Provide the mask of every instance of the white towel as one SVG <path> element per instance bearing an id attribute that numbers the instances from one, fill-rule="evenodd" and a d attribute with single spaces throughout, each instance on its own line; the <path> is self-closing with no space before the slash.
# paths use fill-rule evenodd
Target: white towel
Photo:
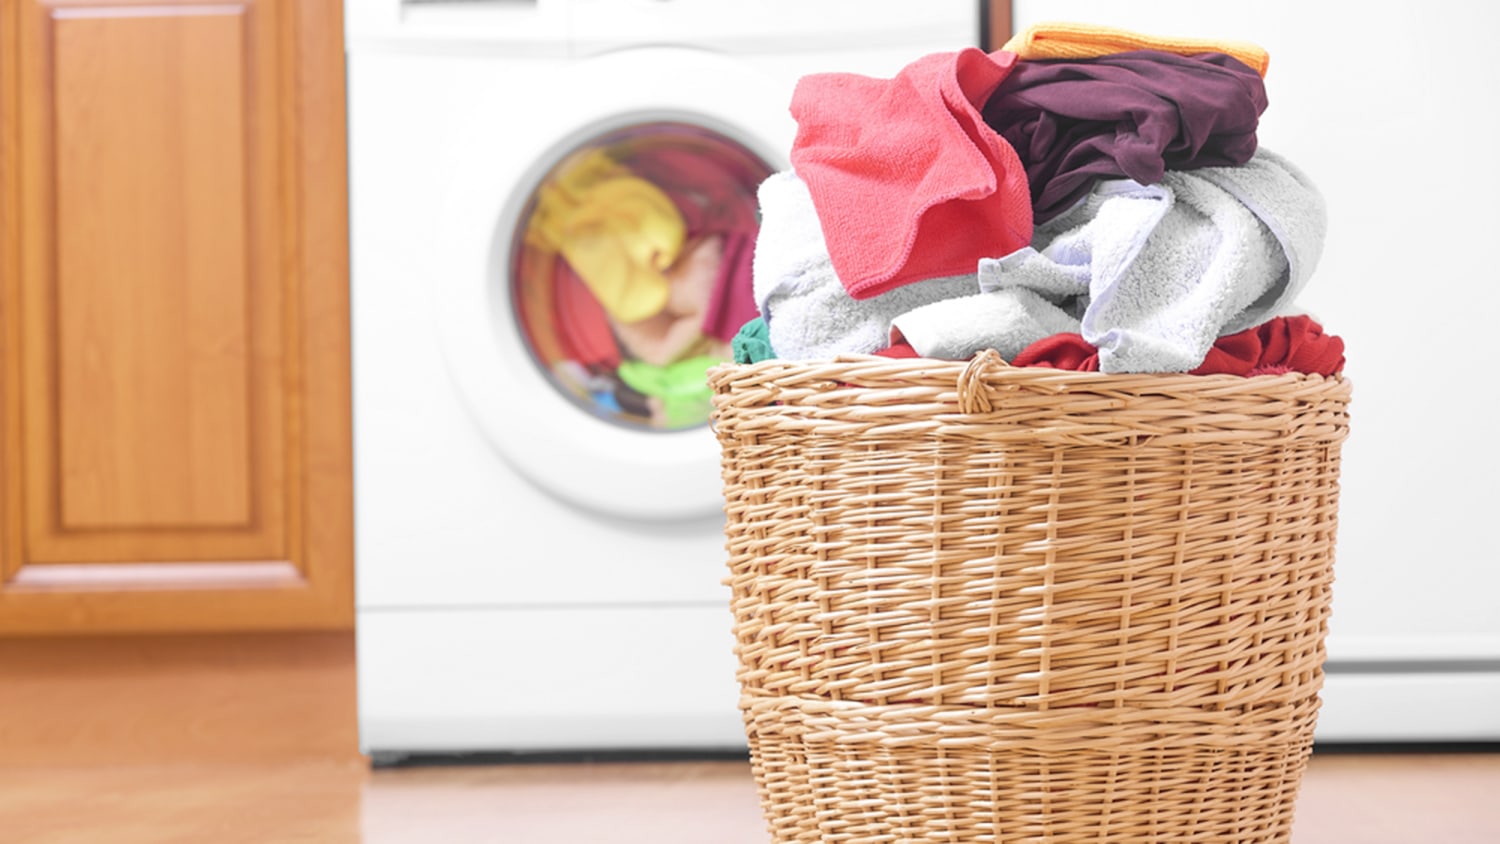
<path id="1" fill-rule="evenodd" d="M 932 303 L 896 317 L 892 325 L 918 354 L 924 357 L 964 361 L 983 350 L 993 348 L 1006 360 L 1013 358 L 1028 345 L 1056 333 L 1078 333 L 1080 321 L 1059 306 L 1026 288 L 1013 287 Z"/>
<path id="2" fill-rule="evenodd" d="M 979 290 L 976 274 L 912 282 L 868 299 L 854 300 L 834 271 L 813 201 L 805 184 L 790 170 L 768 176 L 757 191 L 762 220 L 754 254 L 752 273 L 756 305 L 766 322 L 771 345 L 779 359 L 829 359 L 841 353 L 872 353 L 889 346 L 892 320 L 897 316 L 936 301 L 974 294 Z"/>
<path id="3" fill-rule="evenodd" d="M 1023 286 L 1057 301 L 1070 294 L 1084 303 L 1080 334 L 1099 349 L 1101 370 L 1108 372 L 1186 372 L 1198 366 L 1217 337 L 1256 325 L 1288 306 L 1316 266 L 1326 226 L 1324 201 L 1309 181 L 1282 158 L 1262 148 L 1246 166 L 1168 172 L 1159 185 L 1145 186 L 1126 180 L 1101 182 L 1082 203 L 1037 230 L 1032 246 L 999 259 L 980 260 L 979 285 L 988 292 Z"/>

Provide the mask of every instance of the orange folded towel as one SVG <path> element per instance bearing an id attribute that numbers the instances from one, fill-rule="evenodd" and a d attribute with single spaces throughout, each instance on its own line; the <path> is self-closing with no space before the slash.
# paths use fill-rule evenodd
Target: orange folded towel
<path id="1" fill-rule="evenodd" d="M 1048 22 L 1034 25 L 1011 38 L 1001 49 L 1016 54 L 1024 60 L 1067 58 L 1088 58 L 1128 51 L 1146 49 L 1187 56 L 1210 52 L 1224 53 L 1242 62 L 1264 77 L 1269 63 L 1269 54 L 1262 48 L 1249 42 L 1151 36 L 1103 26 L 1063 22 Z"/>

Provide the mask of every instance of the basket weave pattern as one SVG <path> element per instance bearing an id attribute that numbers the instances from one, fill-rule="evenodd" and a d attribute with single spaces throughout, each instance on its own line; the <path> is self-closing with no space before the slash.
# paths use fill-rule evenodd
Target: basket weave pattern
<path id="1" fill-rule="evenodd" d="M 1285 842 L 1315 723 L 1331 589 L 1340 445 L 1347 432 L 1348 382 L 1317 376 L 1110 375 L 1007 367 L 991 352 L 968 363 L 852 357 L 813 363 L 774 361 L 712 370 L 715 428 L 723 449 L 729 564 L 744 713 L 762 805 L 776 842 Z"/>

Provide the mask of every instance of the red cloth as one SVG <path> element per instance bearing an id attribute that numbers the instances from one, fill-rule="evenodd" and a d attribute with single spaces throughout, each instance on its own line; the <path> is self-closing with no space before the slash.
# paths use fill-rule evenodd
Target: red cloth
<path id="1" fill-rule="evenodd" d="M 917 280 L 973 273 L 980 258 L 1004 255 L 1030 243 L 1033 225 L 1029 185 L 1016 151 L 984 122 L 980 109 L 1016 64 L 1016 54 L 969 49 L 932 54 L 914 61 L 889 80 L 848 73 L 813 74 L 802 78 L 794 90 L 790 110 L 799 125 L 790 156 L 793 169 L 810 190 L 835 272 L 854 299 L 865 299 Z"/>
<path id="2" fill-rule="evenodd" d="M 558 339 L 564 355 L 580 364 L 610 370 L 617 368 L 621 361 L 621 353 L 604 309 L 586 285 L 559 255 L 554 260 L 552 321 L 558 327 Z"/>
<path id="3" fill-rule="evenodd" d="M 626 158 L 625 164 L 633 174 L 651 182 L 669 196 L 683 216 L 689 238 L 714 233 L 745 232 L 754 235 L 759 226 L 756 214 L 756 187 L 771 173 L 768 166 L 746 155 L 740 158 L 711 148 L 702 151 L 662 145 L 637 149 Z"/>
<path id="4" fill-rule="evenodd" d="M 875 352 L 874 355 L 892 358 L 916 358 L 920 356 L 911 344 L 903 340 L 895 343 L 889 347 Z"/>
<path id="5" fill-rule="evenodd" d="M 1271 320 L 1256 329 L 1264 348 L 1256 366 L 1249 374 L 1269 374 L 1276 371 L 1293 371 L 1329 375 L 1341 372 L 1345 364 L 1344 343 L 1337 335 L 1325 334 L 1322 326 L 1309 317 L 1304 315 Z"/>
<path id="6" fill-rule="evenodd" d="M 1260 359 L 1263 349 L 1263 345 L 1257 328 L 1252 328 L 1230 335 L 1219 337 L 1206 354 L 1203 363 L 1190 372 L 1194 374 L 1232 374 L 1244 376 L 1249 375 Z"/>
<path id="7" fill-rule="evenodd" d="M 1325 333 L 1321 325 L 1306 315 L 1274 318 L 1258 326 L 1230 335 L 1218 338 L 1200 366 L 1192 370 L 1191 374 L 1230 374 L 1246 376 L 1295 372 L 1329 376 L 1341 372 L 1345 364 L 1344 343 L 1340 337 Z M 1097 349 L 1077 334 L 1056 334 L 1026 346 L 1010 363 L 1014 366 L 1039 366 L 1078 371 L 1098 371 L 1099 365 Z"/>
<path id="8" fill-rule="evenodd" d="M 1010 362 L 1012 366 L 1025 367 L 1036 366 L 1075 371 L 1099 371 L 1098 350 L 1077 333 L 1063 333 L 1052 335 L 1032 343 L 1025 348 Z"/>
<path id="9" fill-rule="evenodd" d="M 724 234 L 723 252 L 716 278 L 704 316 L 701 330 L 704 335 L 730 343 L 744 323 L 760 315 L 753 296 L 752 271 L 755 232 L 735 231 Z"/>

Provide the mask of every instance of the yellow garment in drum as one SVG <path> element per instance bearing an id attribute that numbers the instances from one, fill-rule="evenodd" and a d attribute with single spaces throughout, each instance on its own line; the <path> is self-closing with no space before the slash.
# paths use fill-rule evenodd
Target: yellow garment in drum
<path id="1" fill-rule="evenodd" d="M 624 323 L 637 322 L 659 313 L 667 303 L 670 285 L 664 273 L 676 260 L 686 237 L 686 224 L 675 204 L 658 186 L 636 176 L 599 150 L 590 150 L 539 187 L 537 204 L 527 236 L 539 245 L 561 254 L 611 317 Z"/>

